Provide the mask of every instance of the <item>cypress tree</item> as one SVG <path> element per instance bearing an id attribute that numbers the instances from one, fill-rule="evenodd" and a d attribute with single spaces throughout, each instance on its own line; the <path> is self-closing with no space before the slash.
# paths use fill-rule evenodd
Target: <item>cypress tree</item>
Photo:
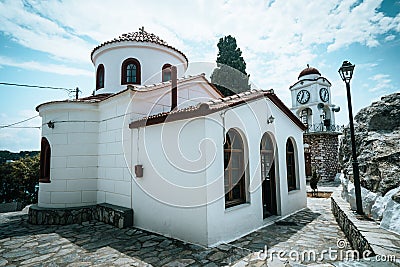
<path id="1" fill-rule="evenodd" d="M 242 92 L 250 89 L 249 80 L 249 76 L 246 72 L 246 63 L 242 56 L 242 51 L 237 46 L 236 39 L 230 35 L 224 37 L 219 39 L 217 46 L 219 50 L 216 62 L 217 62 L 217 68 L 215 68 L 211 76 L 211 81 L 221 92 L 224 96 L 228 96 Z"/>

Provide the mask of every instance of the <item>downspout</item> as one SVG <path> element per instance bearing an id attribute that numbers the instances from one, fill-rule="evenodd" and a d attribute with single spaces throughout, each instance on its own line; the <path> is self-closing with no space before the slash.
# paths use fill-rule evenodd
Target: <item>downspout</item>
<path id="1" fill-rule="evenodd" d="M 177 70 L 176 66 L 171 66 L 171 110 L 169 111 L 173 111 L 177 106 L 177 97 L 178 99 L 177 92 Z"/>

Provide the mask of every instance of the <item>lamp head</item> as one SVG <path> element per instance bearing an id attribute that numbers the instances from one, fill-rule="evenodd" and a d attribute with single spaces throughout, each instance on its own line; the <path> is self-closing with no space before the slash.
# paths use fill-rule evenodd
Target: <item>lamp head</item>
<path id="1" fill-rule="evenodd" d="M 348 61 L 343 61 L 343 63 L 341 67 L 340 67 L 338 71 L 342 80 L 346 83 L 349 83 L 353 75 L 353 70 L 354 72 L 355 65 L 352 64 Z"/>

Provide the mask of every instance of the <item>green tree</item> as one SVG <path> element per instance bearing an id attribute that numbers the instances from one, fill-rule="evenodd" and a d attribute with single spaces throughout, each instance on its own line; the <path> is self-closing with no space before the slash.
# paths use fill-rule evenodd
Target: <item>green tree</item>
<path id="1" fill-rule="evenodd" d="M 219 39 L 217 46 L 219 50 L 217 58 L 217 68 L 215 68 L 211 76 L 211 81 L 221 92 L 224 96 L 228 96 L 242 92 L 250 89 L 249 80 L 249 76 L 246 72 L 246 64 L 242 56 L 242 51 L 237 46 L 236 39 L 230 35 L 224 37 Z"/>
<path id="2" fill-rule="evenodd" d="M 15 187 L 14 180 L 12 174 L 12 163 L 1 163 L 0 166 L 0 203 L 5 203 L 10 202 L 13 200 L 12 195 L 14 195 Z"/>
<path id="3" fill-rule="evenodd" d="M 0 164 L 0 203 L 16 201 L 21 202 L 25 205 L 37 202 L 37 188 L 39 177 L 39 165 L 40 159 L 39 155 L 31 157 L 27 156 L 13 162 Z"/>

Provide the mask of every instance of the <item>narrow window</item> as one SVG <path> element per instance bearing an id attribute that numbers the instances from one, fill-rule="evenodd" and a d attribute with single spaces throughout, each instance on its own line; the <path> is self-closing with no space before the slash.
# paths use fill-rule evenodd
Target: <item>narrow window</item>
<path id="1" fill-rule="evenodd" d="M 171 65 L 169 64 L 164 64 L 162 68 L 162 82 L 165 82 L 171 80 Z"/>
<path id="2" fill-rule="evenodd" d="M 51 149 L 48 140 L 44 137 L 42 137 L 41 143 L 40 162 L 40 173 L 39 182 L 46 183 L 50 183 L 50 167 Z"/>
<path id="3" fill-rule="evenodd" d="M 100 64 L 97 69 L 96 80 L 96 90 L 103 88 L 104 88 L 104 65 L 102 64 Z"/>
<path id="4" fill-rule="evenodd" d="M 272 141 L 268 134 L 266 134 L 268 133 L 264 134 L 260 144 L 260 148 L 261 166 L 261 178 L 262 180 L 269 179 L 271 167 L 274 161 L 274 150 Z"/>
<path id="5" fill-rule="evenodd" d="M 245 176 L 244 145 L 241 137 L 239 133 L 234 129 L 230 129 L 226 135 L 226 141 L 224 145 L 224 178 L 225 200 L 225 208 L 237 205 L 246 202 L 245 189 Z"/>
<path id="6" fill-rule="evenodd" d="M 287 175 L 288 191 L 291 191 L 296 189 L 296 172 L 295 153 L 293 143 L 290 138 L 289 140 L 288 138 L 286 145 L 286 159 Z"/>
<path id="7" fill-rule="evenodd" d="M 140 64 L 138 60 L 131 58 L 125 60 L 122 64 L 121 75 L 121 84 L 140 84 L 141 82 L 141 73 Z"/>

